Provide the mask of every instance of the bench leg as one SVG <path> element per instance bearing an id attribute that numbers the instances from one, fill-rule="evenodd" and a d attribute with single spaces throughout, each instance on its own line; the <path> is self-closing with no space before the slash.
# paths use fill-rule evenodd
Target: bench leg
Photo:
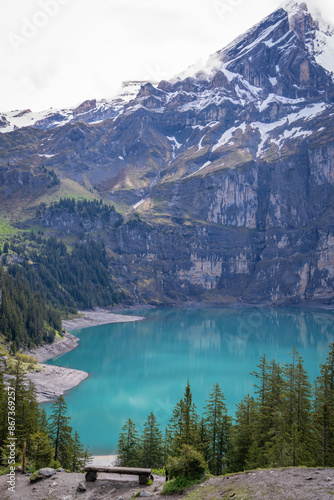
<path id="1" fill-rule="evenodd" d="M 96 480 L 97 476 L 98 473 L 95 471 L 88 471 L 85 476 L 86 482 L 94 482 Z"/>
<path id="2" fill-rule="evenodd" d="M 149 476 L 145 475 L 139 475 L 139 484 L 144 485 L 146 485 L 149 479 Z"/>

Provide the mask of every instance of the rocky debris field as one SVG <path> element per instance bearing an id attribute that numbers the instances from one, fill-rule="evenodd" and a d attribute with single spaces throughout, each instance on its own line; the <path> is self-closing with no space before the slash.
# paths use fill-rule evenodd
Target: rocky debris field
<path id="1" fill-rule="evenodd" d="M 78 346 L 79 339 L 70 333 L 66 332 L 63 338 L 57 339 L 51 344 L 46 344 L 40 347 L 30 350 L 25 351 L 26 354 L 34 356 L 39 363 L 42 363 L 57 356 L 64 354 L 74 349 Z"/>
<path id="2" fill-rule="evenodd" d="M 324 468 L 285 468 L 283 469 L 274 469 L 256 470 L 244 473 L 233 474 L 222 477 L 212 477 L 207 481 L 185 492 L 181 495 L 175 495 L 163 498 L 198 500 L 225 500 L 229 499 L 240 500 L 266 499 L 277 500 L 328 500 L 334 497 L 334 469 Z M 7 476 L 0 476 L 0 499 L 5 500 L 80 500 L 130 500 L 136 496 L 142 497 L 162 497 L 161 493 L 165 479 L 160 476 L 154 475 L 154 485 L 142 487 L 137 480 L 130 476 L 110 474 L 99 474 L 97 481 L 93 483 L 86 483 L 83 473 L 68 473 L 64 471 L 57 471 L 54 475 L 30 485 L 29 475 L 16 474 L 16 480 L 15 493 L 8 491 Z"/>
<path id="3" fill-rule="evenodd" d="M 322 500 L 333 499 L 334 491 L 334 469 L 320 469 L 297 468 L 285 468 L 281 469 L 272 469 L 258 470 L 221 477 L 215 477 L 194 490 L 185 497 L 194 500 L 214 500 L 218 499 L 223 500 L 231 499 L 236 500 L 255 500 L 259 499 L 282 500 Z M 178 495 L 171 498 L 180 498 Z"/>
<path id="4" fill-rule="evenodd" d="M 30 372 L 26 374 L 35 385 L 38 403 L 51 401 L 68 390 L 76 386 L 86 378 L 88 377 L 88 373 L 80 370 L 72 369 L 51 365 L 41 364 L 41 371 Z"/>

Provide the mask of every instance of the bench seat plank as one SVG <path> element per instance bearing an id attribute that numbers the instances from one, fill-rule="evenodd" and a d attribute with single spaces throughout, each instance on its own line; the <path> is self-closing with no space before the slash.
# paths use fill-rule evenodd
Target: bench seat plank
<path id="1" fill-rule="evenodd" d="M 102 466 L 85 466 L 84 469 L 85 472 L 91 471 L 93 472 L 97 472 L 114 473 L 118 474 L 139 475 L 150 475 L 151 473 L 151 469 L 140 468 L 124 467 Z"/>

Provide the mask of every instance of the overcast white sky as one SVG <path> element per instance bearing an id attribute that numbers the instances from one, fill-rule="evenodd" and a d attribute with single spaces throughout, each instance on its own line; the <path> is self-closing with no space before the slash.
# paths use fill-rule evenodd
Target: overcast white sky
<path id="1" fill-rule="evenodd" d="M 112 97 L 118 90 L 123 80 L 158 80 L 172 77 L 200 59 L 206 60 L 211 53 L 215 52 L 280 6 L 282 0 L 2 0 L 0 4 L 0 30 L 1 35 L 0 54 L 0 111 L 29 108 L 36 111 L 54 107 L 74 106 L 87 99 Z M 329 20 L 334 21 L 334 8 L 332 0 L 312 0 Z"/>

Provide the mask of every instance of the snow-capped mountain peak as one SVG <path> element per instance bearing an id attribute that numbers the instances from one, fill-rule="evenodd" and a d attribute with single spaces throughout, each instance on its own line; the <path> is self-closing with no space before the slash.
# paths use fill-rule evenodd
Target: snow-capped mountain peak
<path id="1" fill-rule="evenodd" d="M 261 114 L 269 109 L 273 109 L 269 121 L 279 121 L 285 112 L 297 111 L 293 107 L 317 103 L 331 103 L 334 96 L 332 80 L 328 73 L 334 73 L 334 33 L 332 28 L 318 19 L 314 19 L 305 3 L 298 3 L 291 0 L 221 50 L 210 56 L 205 64 L 200 61 L 172 80 L 153 85 L 148 82 L 126 82 L 118 95 L 112 99 L 100 100 L 89 100 L 72 109 L 56 110 L 51 109 L 40 113 L 32 113 L 30 110 L 0 114 L 0 132 L 9 132 L 21 127 L 30 126 L 35 128 L 48 129 L 81 121 L 94 125 L 107 119 L 116 119 L 140 112 L 172 115 L 179 113 L 205 113 L 205 123 L 199 122 L 193 117 L 187 120 L 195 126 L 206 127 L 220 119 L 220 111 L 217 115 L 210 109 L 215 108 L 235 107 L 235 117 L 250 114 L 250 108 Z M 261 121 L 259 116 L 254 116 L 254 122 Z M 124 156 L 121 151 L 117 157 Z M 175 136 L 169 132 L 169 137 Z"/>
<path id="2" fill-rule="evenodd" d="M 283 2 L 280 6 L 280 8 L 284 9 L 289 15 L 289 17 L 297 14 L 301 11 L 307 12 L 309 10 L 307 4 L 304 2 L 297 2 L 294 0 L 289 0 L 285 2 Z"/>
<path id="3" fill-rule="evenodd" d="M 334 27 L 329 21 L 324 19 L 323 15 L 319 8 L 313 3 L 308 4 L 304 2 L 300 3 L 293 0 L 289 0 L 280 7 L 288 13 L 290 29 L 296 32 L 299 37 L 303 38 L 310 53 L 315 59 L 318 64 L 331 73 L 334 73 Z"/>
<path id="4" fill-rule="evenodd" d="M 200 79 L 211 78 L 218 71 L 230 70 L 231 64 L 234 60 L 243 59 L 248 56 L 251 62 L 252 54 L 256 52 L 259 46 L 264 44 L 269 48 L 281 46 L 283 50 L 293 45 L 293 35 L 303 42 L 318 64 L 331 73 L 334 72 L 334 29 L 329 22 L 324 21 L 321 12 L 313 6 L 309 7 L 305 2 L 297 2 L 292 0 L 283 3 L 280 8 L 245 33 L 238 37 L 223 49 L 211 55 L 206 62 L 200 61 L 191 66 L 185 71 L 177 75 L 173 80 L 174 82 L 182 80 L 188 77 Z"/>
<path id="5" fill-rule="evenodd" d="M 146 84 L 146 81 L 128 81 L 122 83 L 122 88 L 116 96 L 110 99 L 93 100 L 87 100 L 72 108 L 55 109 L 51 108 L 47 110 L 38 112 L 33 112 L 29 109 L 25 110 L 18 110 L 0 113 L 0 132 L 7 133 L 25 127 L 31 126 L 35 128 L 45 129 L 49 129 L 70 123 L 74 123 L 78 121 L 84 121 L 88 123 L 95 124 L 104 120 L 117 117 L 124 109 L 126 105 L 136 97 L 142 85 Z"/>

